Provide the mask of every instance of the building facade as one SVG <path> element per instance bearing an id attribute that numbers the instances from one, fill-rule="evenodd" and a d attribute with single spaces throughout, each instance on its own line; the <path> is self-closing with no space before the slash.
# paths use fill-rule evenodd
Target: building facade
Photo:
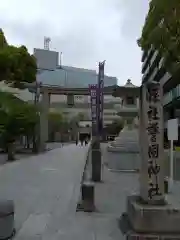
<path id="1" fill-rule="evenodd" d="M 60 53 L 43 49 L 34 49 L 34 56 L 36 57 L 37 63 L 38 68 L 37 81 L 46 86 L 70 88 L 88 88 L 89 84 L 97 84 L 98 75 L 96 71 L 87 69 L 65 66 L 59 64 L 59 54 Z M 86 95 L 67 95 L 51 94 L 50 101 L 50 111 L 59 112 L 63 113 L 67 118 L 67 119 L 71 119 L 76 116 L 80 113 L 83 115 L 83 120 L 80 124 L 83 126 L 91 125 L 90 99 L 90 96 Z M 120 103 L 120 99 L 116 99 L 116 98 L 110 95 L 104 95 L 104 124 L 108 124 L 112 123 L 112 121 L 121 118 L 117 115 L 117 111 L 114 106 Z M 108 76 L 105 75 L 104 82 L 104 87 L 117 85 L 117 78 Z"/>
<path id="2" fill-rule="evenodd" d="M 165 141 L 167 141 L 167 121 L 170 119 L 174 118 L 178 118 L 180 124 L 180 86 L 178 78 L 178 76 L 174 75 L 173 77 L 167 70 L 164 66 L 164 59 L 158 51 L 153 48 L 153 46 L 151 46 L 151 47 L 148 51 L 144 51 L 142 57 L 142 61 L 143 63 L 142 68 L 142 72 L 143 76 L 142 79 L 142 83 L 149 81 L 150 82 L 154 80 L 155 81 L 161 82 L 163 86 L 163 96 L 164 116 L 164 123 L 165 137 Z M 176 143 L 178 146 L 180 142 L 180 138 Z M 180 134 L 180 128 L 179 130 L 179 136 Z"/>

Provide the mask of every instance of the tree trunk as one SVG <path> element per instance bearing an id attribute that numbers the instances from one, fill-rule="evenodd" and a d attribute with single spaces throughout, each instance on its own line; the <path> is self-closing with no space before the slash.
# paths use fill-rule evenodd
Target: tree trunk
<path id="1" fill-rule="evenodd" d="M 23 135 L 22 140 L 23 138 L 22 144 L 23 142 L 23 147 L 26 148 L 26 136 L 24 137 Z"/>
<path id="2" fill-rule="evenodd" d="M 8 145 L 8 161 L 14 161 L 15 159 L 14 143 L 13 142 L 9 142 Z"/>
<path id="3" fill-rule="evenodd" d="M 34 153 L 38 153 L 39 151 L 39 143 L 37 139 L 35 138 L 37 137 L 33 137 L 33 147 L 32 152 Z"/>
<path id="4" fill-rule="evenodd" d="M 30 139 L 29 135 L 26 136 L 27 140 L 27 149 L 30 149 Z"/>

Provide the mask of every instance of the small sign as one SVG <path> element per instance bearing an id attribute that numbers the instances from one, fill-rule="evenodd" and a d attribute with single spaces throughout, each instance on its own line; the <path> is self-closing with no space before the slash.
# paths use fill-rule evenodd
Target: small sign
<path id="1" fill-rule="evenodd" d="M 168 140 L 171 141 L 178 140 L 178 119 L 170 119 L 169 121 L 168 119 L 167 130 L 168 136 Z"/>

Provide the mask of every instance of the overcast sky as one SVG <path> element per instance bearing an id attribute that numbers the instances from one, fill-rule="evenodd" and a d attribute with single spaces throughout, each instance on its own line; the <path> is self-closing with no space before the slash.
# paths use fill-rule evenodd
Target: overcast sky
<path id="1" fill-rule="evenodd" d="M 140 35 L 142 27 L 144 23 L 145 16 L 148 11 L 148 0 L 33 0 L 29 1 L 21 0 L 7 0 L 0 3 L 0 22 L 9 43 L 17 45 L 26 45 L 31 53 L 34 47 L 43 48 L 44 35 L 51 38 L 50 48 L 63 53 L 63 64 L 78 67 L 93 69 L 97 69 L 97 62 L 106 59 L 105 73 L 117 77 L 119 81 L 119 85 L 124 84 L 129 77 L 135 85 L 139 85 L 141 81 L 141 51 L 138 47 L 136 41 Z"/>

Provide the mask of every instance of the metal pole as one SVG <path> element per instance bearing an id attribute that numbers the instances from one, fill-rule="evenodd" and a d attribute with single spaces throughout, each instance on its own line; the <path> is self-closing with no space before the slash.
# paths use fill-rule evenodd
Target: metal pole
<path id="1" fill-rule="evenodd" d="M 101 154 L 100 141 L 100 137 L 102 133 L 103 110 L 103 95 L 104 75 L 104 63 L 106 62 L 100 62 L 99 65 L 98 82 L 96 91 L 96 122 L 92 124 L 92 147 L 91 145 L 92 152 L 91 156 L 92 166 L 92 180 L 96 182 L 100 182 L 102 179 L 102 165 Z"/>

